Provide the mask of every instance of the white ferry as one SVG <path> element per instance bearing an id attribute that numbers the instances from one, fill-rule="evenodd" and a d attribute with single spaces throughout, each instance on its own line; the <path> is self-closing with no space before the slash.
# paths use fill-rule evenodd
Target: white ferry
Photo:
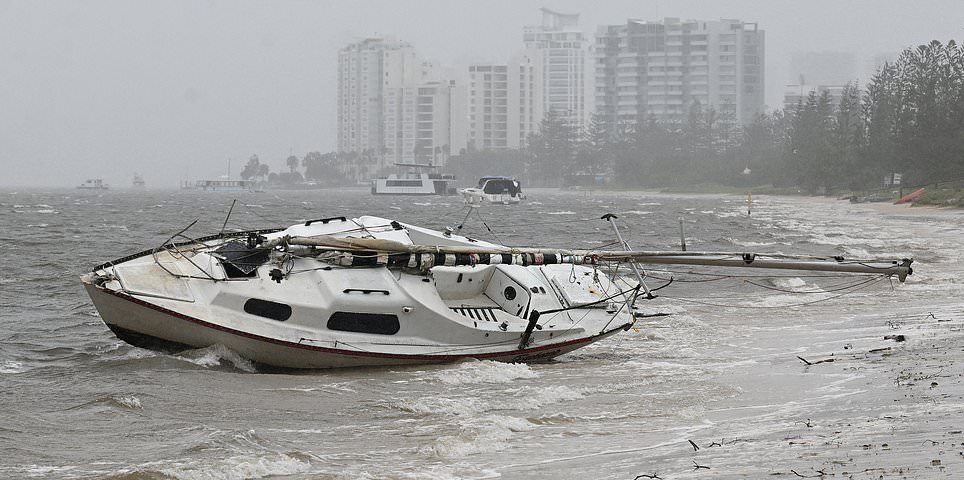
<path id="1" fill-rule="evenodd" d="M 371 193 L 377 195 L 452 195 L 456 193 L 455 185 L 456 181 L 455 176 L 437 173 L 427 173 L 422 170 L 431 170 L 439 167 L 429 164 L 417 164 L 398 163 L 394 165 L 408 169 L 402 174 L 392 174 L 387 177 L 376 178 L 371 181 Z"/>

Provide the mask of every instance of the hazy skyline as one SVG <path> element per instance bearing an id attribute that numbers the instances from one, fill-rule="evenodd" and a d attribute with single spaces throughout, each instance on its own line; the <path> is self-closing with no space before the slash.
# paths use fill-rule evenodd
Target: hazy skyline
<path id="1" fill-rule="evenodd" d="M 145 177 L 149 188 L 175 187 L 180 180 L 211 178 L 226 173 L 229 158 L 234 178 L 252 153 L 279 172 L 287 155 L 336 149 L 337 51 L 352 41 L 374 35 L 393 35 L 412 44 L 423 58 L 457 69 L 473 61 L 503 62 L 522 45 L 522 26 L 540 23 L 540 6 L 580 14 L 580 28 L 591 38 L 598 25 L 623 23 L 629 18 L 656 20 L 665 17 L 708 20 L 728 17 L 756 23 L 766 31 L 766 98 L 769 109 L 780 108 L 791 53 L 801 51 L 852 52 L 860 75 L 869 58 L 930 41 L 960 39 L 964 30 L 964 8 L 949 0 L 894 4 L 867 0 L 846 2 L 702 1 L 647 2 L 527 1 L 449 2 L 445 1 L 275 2 L 132 2 L 128 1 L 44 2 L 0 1 L 0 185 L 75 186 L 87 178 L 103 178 L 116 187 L 128 187 L 135 171 Z"/>

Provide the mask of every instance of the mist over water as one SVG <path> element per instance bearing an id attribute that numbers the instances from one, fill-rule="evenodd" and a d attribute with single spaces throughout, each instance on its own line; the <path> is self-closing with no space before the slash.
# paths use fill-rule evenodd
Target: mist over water
<path id="1" fill-rule="evenodd" d="M 746 199 L 738 196 L 527 191 L 528 200 L 519 206 L 492 206 L 467 212 L 457 197 L 373 197 L 365 190 L 227 194 L 167 191 L 89 193 L 72 190 L 0 190 L 0 293 L 0 472 L 3 478 L 218 479 L 263 478 L 631 478 L 644 474 L 672 478 L 818 475 L 941 477 L 964 468 L 958 449 L 964 394 L 954 362 L 961 361 L 964 215 L 957 212 L 883 208 L 824 199 L 754 196 L 753 215 L 746 215 Z M 676 279 L 642 309 L 671 315 L 644 319 L 631 330 L 546 364 L 504 364 L 479 360 L 438 366 L 268 373 L 236 353 L 218 346 L 166 355 L 129 346 L 111 335 L 85 294 L 77 277 L 97 264 L 158 245 L 197 218 L 192 236 L 217 233 L 236 198 L 227 229 L 281 227 L 317 217 L 376 215 L 431 228 L 460 227 L 462 234 L 511 245 L 604 248 L 615 240 L 601 214 L 615 212 L 623 234 L 635 249 L 677 250 L 682 217 L 688 249 L 830 254 L 857 257 L 880 254 L 915 257 L 915 273 L 906 284 L 875 282 L 858 289 L 839 290 L 862 279 L 780 272 L 763 279 L 760 272 L 708 271 L 739 276 L 698 275 L 686 268 L 653 269 L 650 287 Z M 882 338 L 898 332 L 908 337 L 902 344 Z M 797 359 L 835 360 L 808 366 Z"/>

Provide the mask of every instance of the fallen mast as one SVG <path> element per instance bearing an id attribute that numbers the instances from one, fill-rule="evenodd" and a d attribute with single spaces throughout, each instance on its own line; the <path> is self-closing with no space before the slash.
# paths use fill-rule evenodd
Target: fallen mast
<path id="1" fill-rule="evenodd" d="M 841 256 L 822 256 L 727 252 L 635 251 L 630 250 L 608 251 L 570 249 L 454 246 L 440 245 L 415 245 L 384 239 L 317 236 L 313 237 L 285 237 L 269 243 L 266 247 L 282 245 L 298 245 L 322 250 L 321 258 L 341 266 L 383 266 L 427 270 L 435 266 L 447 266 L 489 264 L 538 265 L 561 264 L 595 264 L 611 262 L 633 262 L 644 264 L 688 265 L 858 273 L 896 276 L 902 282 L 913 273 L 912 259 L 906 258 L 896 260 L 878 259 L 848 259 Z"/>

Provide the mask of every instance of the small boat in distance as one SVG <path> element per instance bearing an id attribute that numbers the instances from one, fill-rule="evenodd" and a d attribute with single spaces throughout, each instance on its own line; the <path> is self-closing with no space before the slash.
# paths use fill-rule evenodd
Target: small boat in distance
<path id="1" fill-rule="evenodd" d="M 142 190 L 146 189 L 146 183 L 142 177 L 136 173 L 134 173 L 132 184 L 132 188 L 138 190 Z"/>
<path id="2" fill-rule="evenodd" d="M 451 195 L 456 193 L 455 183 L 457 179 L 453 175 L 434 173 L 427 173 L 423 170 L 433 170 L 439 167 L 431 164 L 417 164 L 398 163 L 394 165 L 407 169 L 403 172 L 371 180 L 371 193 L 375 195 Z"/>
<path id="3" fill-rule="evenodd" d="M 463 189 L 459 191 L 467 204 L 479 205 L 488 203 L 493 204 L 518 204 L 524 198 L 519 181 L 513 178 L 501 176 L 487 176 L 480 179 L 477 187 Z"/>
<path id="4" fill-rule="evenodd" d="M 584 250 L 505 246 L 372 216 L 349 218 L 343 216 L 306 221 L 286 228 L 271 228 L 190 238 L 183 228 L 160 246 L 98 265 L 80 278 L 104 322 L 119 338 L 135 346 L 171 352 L 220 344 L 260 364 L 286 368 L 319 368 L 404 365 L 449 362 L 470 358 L 512 362 L 544 362 L 631 328 L 644 315 L 635 304 L 666 285 L 649 290 L 637 264 L 664 264 L 830 271 L 895 276 L 902 282 L 911 272 L 911 259 L 882 260 L 742 253 L 633 251 L 623 242 L 623 250 Z M 613 214 L 606 214 L 618 236 Z"/>
<path id="5" fill-rule="evenodd" d="M 108 190 L 110 185 L 104 183 L 103 179 L 87 179 L 84 183 L 76 187 L 77 189 L 96 190 Z"/>

